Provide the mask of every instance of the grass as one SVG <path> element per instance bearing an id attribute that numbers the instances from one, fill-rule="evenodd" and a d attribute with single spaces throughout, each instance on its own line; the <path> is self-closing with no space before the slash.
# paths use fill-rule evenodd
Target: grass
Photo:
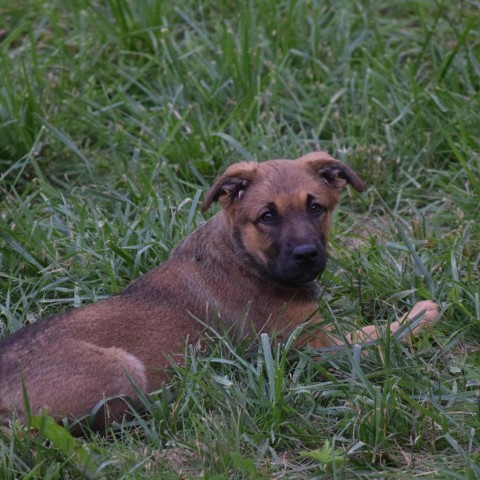
<path id="1" fill-rule="evenodd" d="M 435 298 L 442 306 L 442 323 L 410 344 L 400 344 L 386 335 L 367 357 L 354 348 L 324 357 L 282 346 L 272 347 L 264 336 L 252 352 L 225 333 L 211 332 L 211 347 L 206 355 L 186 346 L 184 367 L 176 367 L 172 384 L 145 402 L 146 414 L 102 437 L 92 433 L 73 441 L 63 427 L 56 428 L 45 418 L 35 419 L 38 435 L 26 435 L 22 426 L 0 432 L 0 477 L 5 479 L 116 478 L 435 478 L 470 479 L 480 477 L 479 427 L 480 227 L 478 216 L 480 161 L 480 18 L 477 2 L 417 1 L 248 1 L 234 5 L 224 0 L 174 2 L 147 0 L 70 1 L 21 0 L 0 3 L 0 327 L 2 336 L 47 315 L 113 294 L 166 258 L 177 242 L 204 220 L 198 208 L 201 191 L 231 162 L 243 159 L 292 158 L 321 147 L 351 164 L 370 185 L 361 197 L 348 190 L 336 215 L 329 268 L 322 278 L 321 309 L 327 321 L 343 328 L 372 323 L 387 324 L 420 299 Z"/>

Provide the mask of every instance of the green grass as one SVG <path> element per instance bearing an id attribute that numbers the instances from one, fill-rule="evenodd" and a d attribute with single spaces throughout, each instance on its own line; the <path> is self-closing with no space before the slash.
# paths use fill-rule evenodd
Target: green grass
<path id="1" fill-rule="evenodd" d="M 22 425 L 0 432 L 0 478 L 5 479 L 119 478 L 123 479 L 180 478 L 479 478 L 480 298 L 479 284 L 480 242 L 480 39 L 478 2 L 418 1 L 253 1 L 249 2 L 136 0 L 79 1 L 0 0 L 0 329 L 2 336 L 47 315 L 113 294 L 166 258 L 179 240 L 204 220 L 198 208 L 200 192 L 231 162 L 243 159 L 293 158 L 314 149 L 323 148 L 352 165 L 369 184 L 366 194 L 345 193 L 335 219 L 329 268 L 322 278 L 321 310 L 328 321 L 340 327 L 392 321 L 420 299 L 435 298 L 442 306 L 442 322 L 411 344 L 400 344 L 387 336 L 365 356 L 353 348 L 323 358 L 283 346 L 271 347 L 265 337 L 250 351 L 227 333 L 211 332 L 211 349 L 204 355 L 187 346 L 185 367 L 176 367 L 172 384 L 145 402 L 146 413 L 104 437 L 92 434 L 74 442 L 63 428 L 57 429 L 45 419 L 36 419 L 39 435 L 25 435 Z"/>

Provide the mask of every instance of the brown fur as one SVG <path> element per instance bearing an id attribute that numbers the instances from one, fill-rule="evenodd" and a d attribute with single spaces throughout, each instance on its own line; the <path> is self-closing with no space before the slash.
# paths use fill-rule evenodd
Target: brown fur
<path id="1" fill-rule="evenodd" d="M 204 210 L 217 200 L 223 209 L 179 244 L 169 260 L 135 281 L 120 294 L 104 301 L 58 315 L 23 329 L 0 342 L 0 420 L 6 421 L 12 412 L 25 419 L 22 378 L 34 413 L 45 407 L 54 418 L 77 418 L 87 414 L 103 398 L 121 395 L 136 397 L 132 382 L 145 393 L 157 389 L 168 377 L 168 367 L 172 358 L 181 360 L 185 342 L 194 343 L 202 338 L 201 321 L 212 324 L 220 315 L 226 326 L 231 326 L 247 315 L 245 335 L 263 331 L 275 333 L 282 337 L 314 314 L 314 320 L 321 320 L 317 313 L 315 278 L 325 268 L 327 239 L 331 224 L 331 214 L 338 203 L 341 189 L 349 182 L 358 192 L 364 188 L 362 182 L 350 168 L 323 152 L 313 152 L 296 160 L 274 160 L 263 163 L 243 162 L 230 166 L 218 179 L 205 197 Z M 420 302 L 407 319 L 424 310 L 423 324 L 436 322 L 439 308 L 432 302 Z M 342 343 L 327 331 L 318 331 L 310 342 L 313 348 Z M 365 327 L 347 340 L 362 341 L 377 337 L 375 327 Z M 126 408 L 122 401 L 109 404 L 114 419 L 121 417 Z M 394 332 L 402 322 L 396 322 L 391 327 Z"/>

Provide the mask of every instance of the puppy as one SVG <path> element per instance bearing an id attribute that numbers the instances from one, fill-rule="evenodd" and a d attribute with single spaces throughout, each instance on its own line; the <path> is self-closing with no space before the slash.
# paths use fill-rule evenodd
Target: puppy
<path id="1" fill-rule="evenodd" d="M 27 392 L 31 410 L 34 414 L 45 408 L 52 417 L 76 419 L 88 414 L 100 400 L 114 398 L 107 403 L 111 419 L 121 419 L 128 407 L 118 396 L 124 395 L 136 399 L 136 388 L 147 393 L 159 388 L 168 377 L 168 366 L 172 358 L 181 356 L 186 340 L 193 344 L 202 338 L 202 323 L 211 324 L 221 318 L 227 327 L 246 319 L 247 335 L 256 332 L 271 332 L 282 338 L 307 319 L 319 322 L 315 279 L 326 268 L 327 256 L 326 249 L 333 211 L 338 204 L 341 190 L 348 184 L 361 193 L 364 185 L 352 168 L 323 152 L 312 152 L 296 160 L 271 160 L 263 163 L 243 162 L 231 165 L 216 181 L 205 197 L 203 210 L 218 201 L 223 209 L 179 244 L 168 261 L 136 280 L 121 293 L 109 299 L 65 312 L 22 329 L 0 342 L 0 417 L 5 424 L 12 413 L 25 420 L 23 385 Z M 438 319 L 439 309 L 433 302 L 424 301 L 415 306 L 406 321 L 423 312 L 423 319 L 413 332 Z M 319 331 L 308 341 L 313 348 L 338 344 L 342 342 L 328 331 Z M 344 337 L 349 341 L 361 341 L 377 338 L 376 327 L 370 326 Z M 399 328 L 400 321 L 391 325 L 392 332 Z"/>

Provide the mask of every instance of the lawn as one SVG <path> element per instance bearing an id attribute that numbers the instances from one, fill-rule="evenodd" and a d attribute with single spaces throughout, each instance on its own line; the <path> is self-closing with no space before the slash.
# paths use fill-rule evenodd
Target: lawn
<path id="1" fill-rule="evenodd" d="M 384 327 L 422 299 L 434 299 L 442 306 L 442 318 L 432 331 L 404 344 L 386 335 L 365 354 L 353 347 L 328 355 L 294 349 L 264 337 L 252 348 L 238 344 L 228 332 L 209 332 L 209 351 L 202 354 L 186 344 L 184 366 L 176 368 L 170 385 L 145 400 L 145 412 L 101 436 L 92 432 L 77 440 L 45 418 L 31 419 L 38 432 L 30 435 L 19 423 L 0 431 L 0 479 L 21 479 L 317 478 L 480 479 L 480 212 L 480 9 L 475 1 L 299 0 L 205 1 L 127 0 L 0 0 L 0 336 L 61 310 L 79 306 L 119 292 L 133 280 L 167 258 L 177 242 L 212 214 L 199 212 L 204 191 L 227 164 L 246 159 L 294 158 L 320 148 L 349 163 L 369 185 L 363 195 L 345 189 L 331 236 L 329 268 L 322 277 L 319 304 L 325 319 L 342 329 L 374 323 Z"/>

